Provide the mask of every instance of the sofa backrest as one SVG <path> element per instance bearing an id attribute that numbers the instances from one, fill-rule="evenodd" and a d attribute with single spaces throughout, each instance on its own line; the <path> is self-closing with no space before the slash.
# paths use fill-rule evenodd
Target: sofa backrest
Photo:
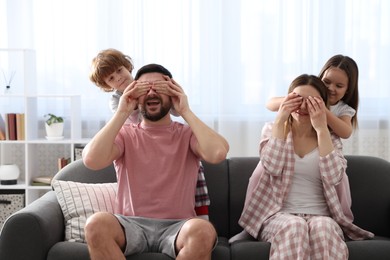
<path id="1" fill-rule="evenodd" d="M 380 158 L 368 156 L 347 155 L 347 174 L 349 178 L 352 200 L 352 210 L 355 219 L 354 223 L 359 226 L 374 233 L 376 235 L 390 237 L 390 162 Z"/>
<path id="2" fill-rule="evenodd" d="M 103 169 L 95 171 L 87 168 L 83 162 L 81 158 L 67 165 L 63 168 L 55 175 L 53 179 L 68 181 L 80 182 L 85 183 L 98 183 L 115 182 L 117 181 L 116 176 L 115 169 L 113 164 Z"/>
<path id="3" fill-rule="evenodd" d="M 229 204 L 230 212 L 230 222 L 229 229 L 230 237 L 240 232 L 243 229 L 238 225 L 238 221 L 241 215 L 244 205 L 248 183 L 251 176 L 259 161 L 259 157 L 233 157 L 229 159 L 229 173 L 230 187 L 229 194 L 230 200 Z"/>
<path id="4" fill-rule="evenodd" d="M 204 162 L 203 163 L 205 170 L 205 176 L 211 202 L 209 209 L 209 214 L 210 220 L 215 226 L 219 236 L 228 237 L 228 238 L 240 232 L 243 229 L 237 224 L 242 211 L 244 203 L 248 181 L 259 161 L 259 157 L 233 157 L 226 160 L 221 164 L 215 166 Z"/>
<path id="5" fill-rule="evenodd" d="M 228 237 L 229 233 L 230 218 L 229 209 L 229 175 L 228 160 L 224 160 L 224 161 L 216 165 L 203 162 L 204 169 L 206 182 L 211 203 L 209 207 L 209 218 L 215 227 L 217 231 L 219 236 Z"/>

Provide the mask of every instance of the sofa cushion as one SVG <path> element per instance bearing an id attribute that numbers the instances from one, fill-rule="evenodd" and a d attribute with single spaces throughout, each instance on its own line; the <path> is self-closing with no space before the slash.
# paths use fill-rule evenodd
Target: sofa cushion
<path id="1" fill-rule="evenodd" d="M 84 259 L 86 260 L 90 259 L 89 253 L 88 251 L 87 244 L 83 243 L 73 242 L 62 241 L 55 244 L 50 250 L 47 257 L 47 260 L 64 260 L 75 259 L 80 260 Z M 173 260 L 169 256 L 159 253 L 143 253 L 141 254 L 137 254 L 129 256 L 125 256 L 127 260 L 151 260 L 149 259 L 158 260 Z"/>
<path id="2" fill-rule="evenodd" d="M 357 155 L 351 156 L 346 155 L 347 167 L 346 171 L 349 178 L 352 200 L 352 211 L 355 218 L 354 223 L 360 227 L 372 232 L 377 236 L 390 237 L 390 213 L 388 201 L 390 201 L 390 192 L 389 185 L 390 181 L 389 162 L 386 160 L 379 158 L 367 156 L 359 156 Z"/>
<path id="3" fill-rule="evenodd" d="M 230 210 L 229 231 L 230 233 L 228 237 L 231 237 L 242 231 L 242 227 L 239 226 L 238 221 L 241 215 L 244 205 L 248 183 L 251 176 L 254 170 L 259 162 L 259 157 L 233 157 L 228 160 L 229 166 L 229 184 L 230 182 L 229 197 L 230 204 L 229 206 Z"/>
<path id="4" fill-rule="evenodd" d="M 248 260 L 269 259 L 270 248 L 271 244 L 267 242 L 263 242 L 252 240 L 247 240 L 245 241 L 237 241 L 231 244 L 231 259 L 236 260 L 243 259 Z"/>
<path id="5" fill-rule="evenodd" d="M 229 237 L 229 207 L 228 203 L 229 189 L 228 168 L 227 160 L 225 160 L 218 164 L 212 164 L 205 162 L 203 162 L 205 177 L 209 195 L 210 199 L 209 213 L 209 217 L 210 221 L 215 227 L 219 236 L 225 237 Z"/>
<path id="6" fill-rule="evenodd" d="M 117 191 L 117 183 L 91 184 L 68 181 L 53 180 L 52 185 L 56 194 L 64 216 L 65 222 L 65 239 L 74 242 L 85 242 L 84 229 L 85 224 L 88 217 L 97 212 L 109 212 L 114 213 L 115 198 Z"/>

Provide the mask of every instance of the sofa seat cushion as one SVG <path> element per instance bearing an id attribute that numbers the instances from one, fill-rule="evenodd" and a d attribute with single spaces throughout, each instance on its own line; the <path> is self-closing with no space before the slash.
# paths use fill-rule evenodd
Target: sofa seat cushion
<path id="1" fill-rule="evenodd" d="M 55 244 L 49 251 L 47 258 L 47 260 L 69 260 L 73 259 L 82 260 L 86 260 L 90 259 L 88 251 L 87 244 L 83 243 L 77 242 L 62 241 Z M 230 260 L 230 251 L 229 244 L 227 238 L 219 237 L 218 245 L 217 245 L 212 254 L 212 260 Z M 164 254 L 158 253 L 144 253 L 142 254 L 134 255 L 125 257 L 128 260 L 151 260 L 149 259 L 158 260 L 169 260 L 173 259 Z"/>
<path id="2" fill-rule="evenodd" d="M 212 259 L 215 260 L 229 260 L 230 258 L 230 246 L 227 238 L 223 237 L 218 237 L 218 243 L 216 247 L 214 249 L 212 253 Z"/>
<path id="3" fill-rule="evenodd" d="M 375 238 L 370 240 L 356 241 L 348 241 L 347 244 L 349 252 L 349 259 L 360 260 L 374 259 L 377 260 L 385 260 L 390 259 L 390 238 L 376 236 Z"/>
<path id="4" fill-rule="evenodd" d="M 370 240 L 354 241 L 350 241 L 346 242 L 349 252 L 349 259 L 360 260 L 372 259 L 381 260 L 385 260 L 390 259 L 390 238 L 377 236 Z M 267 242 L 262 242 L 254 240 L 241 240 L 235 242 L 231 244 L 231 260 L 238 260 L 243 259 L 248 260 L 269 259 L 269 255 L 270 249 L 271 244 Z"/>
<path id="5" fill-rule="evenodd" d="M 62 241 L 64 242 L 59 242 L 54 245 L 50 250 L 48 254 L 47 260 L 73 260 L 71 259 L 77 260 L 88 260 L 90 259 L 88 251 L 87 244 L 78 242 L 74 242 Z M 128 260 L 151 260 L 149 259 L 158 260 L 173 260 L 169 256 L 159 253 L 146 253 L 142 254 L 128 256 L 125 258 Z"/>
<path id="6" fill-rule="evenodd" d="M 265 259 L 263 260 L 269 259 L 270 246 L 271 244 L 267 242 L 263 242 L 252 240 L 244 240 L 240 241 L 237 241 L 231 244 L 231 259 L 234 260 L 260 260 Z"/>

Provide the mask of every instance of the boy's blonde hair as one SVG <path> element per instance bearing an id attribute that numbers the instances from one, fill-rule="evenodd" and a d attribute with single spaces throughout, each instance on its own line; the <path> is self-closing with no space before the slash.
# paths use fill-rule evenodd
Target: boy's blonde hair
<path id="1" fill-rule="evenodd" d="M 89 77 L 92 82 L 101 89 L 106 92 L 112 92 L 114 89 L 107 85 L 103 80 L 107 77 L 119 68 L 119 67 L 124 66 L 131 74 L 134 67 L 132 61 L 130 57 L 115 49 L 108 49 L 100 51 L 92 61 L 91 71 Z"/>

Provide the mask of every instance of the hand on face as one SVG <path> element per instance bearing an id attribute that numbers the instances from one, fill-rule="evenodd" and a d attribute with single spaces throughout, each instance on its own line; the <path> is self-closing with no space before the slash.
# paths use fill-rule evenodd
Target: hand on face
<path id="1" fill-rule="evenodd" d="M 149 91 L 151 87 L 149 83 L 141 82 L 143 83 L 138 83 L 137 81 L 133 81 L 123 92 L 123 95 L 121 96 L 119 104 L 118 109 L 123 109 L 127 112 L 132 112 L 136 109 L 137 109 L 139 101 L 138 101 L 140 97 L 146 95 L 148 91 Z"/>
<path id="2" fill-rule="evenodd" d="M 177 112 L 178 112 L 181 116 L 184 111 L 184 110 L 188 108 L 188 100 L 186 95 L 181 87 L 176 81 L 172 79 L 167 76 L 163 76 L 165 80 L 161 81 L 157 81 L 153 83 L 152 88 L 155 92 L 159 94 L 163 94 L 168 96 L 171 97 L 173 107 L 174 107 Z"/>
<path id="3" fill-rule="evenodd" d="M 285 122 L 289 117 L 291 113 L 297 110 L 301 105 L 303 101 L 303 97 L 293 92 L 291 92 L 285 97 L 280 106 L 279 109 L 277 117 L 281 122 Z"/>
<path id="4" fill-rule="evenodd" d="M 327 128 L 326 107 L 323 101 L 320 97 L 314 97 L 310 96 L 305 99 L 308 112 L 309 112 L 311 123 L 313 127 L 316 131 L 322 129 Z"/>

